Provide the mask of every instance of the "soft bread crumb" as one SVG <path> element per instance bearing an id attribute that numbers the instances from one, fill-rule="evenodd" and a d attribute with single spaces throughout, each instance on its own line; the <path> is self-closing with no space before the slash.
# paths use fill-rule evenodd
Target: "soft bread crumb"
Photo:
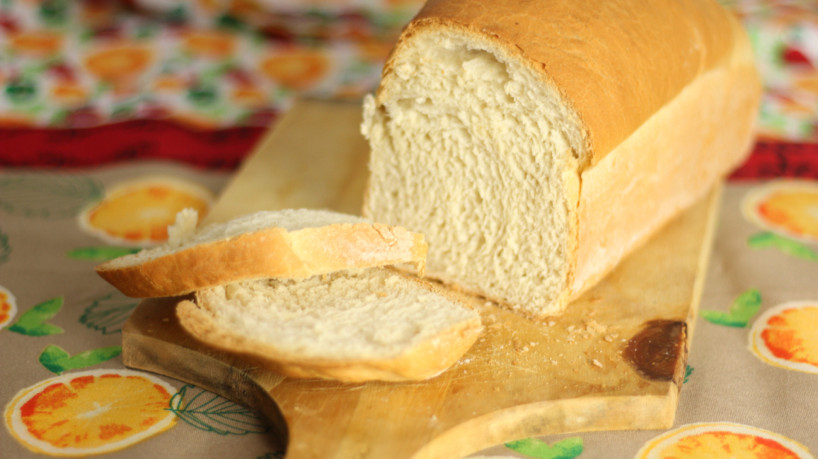
<path id="1" fill-rule="evenodd" d="M 179 247 L 192 237 L 198 224 L 198 211 L 192 208 L 186 208 L 177 213 L 174 223 L 168 226 L 167 230 L 168 236 L 167 245 L 173 247 Z"/>
<path id="2" fill-rule="evenodd" d="M 512 60 L 488 43 L 453 31 L 442 33 L 426 30 L 412 37 L 411 44 L 393 57 L 393 72 L 386 75 L 378 96 L 365 98 L 362 131 L 372 146 L 370 186 L 364 213 L 375 219 L 423 232 L 430 243 L 426 269 L 428 276 L 495 300 L 535 317 L 560 312 L 556 301 L 563 290 L 568 270 L 569 199 L 564 173 L 583 151 L 582 133 L 574 128 L 573 114 L 563 106 L 559 94 L 544 87 L 531 69 Z M 438 199 L 417 199 L 417 196 L 434 196 Z"/>
<path id="3" fill-rule="evenodd" d="M 277 280 L 271 279 L 228 284 L 197 293 L 198 298 L 218 322 L 254 340 L 275 346 L 285 352 L 302 353 L 311 357 L 360 358 L 389 357 L 434 336 L 457 322 L 475 320 L 477 313 L 428 290 L 423 284 L 410 280 L 404 275 L 385 269 L 369 269 L 343 273 L 332 273 L 300 280 Z"/>
<path id="4" fill-rule="evenodd" d="M 285 375 L 297 377 L 320 377 L 355 382 L 377 379 L 388 380 L 426 379 L 438 374 L 456 362 L 477 339 L 482 330 L 479 313 L 455 300 L 435 285 L 384 267 L 330 273 L 299 280 L 266 279 L 226 284 L 197 292 L 196 303 L 184 302 L 176 309 L 182 325 L 196 337 L 215 346 L 252 355 L 270 363 Z"/>

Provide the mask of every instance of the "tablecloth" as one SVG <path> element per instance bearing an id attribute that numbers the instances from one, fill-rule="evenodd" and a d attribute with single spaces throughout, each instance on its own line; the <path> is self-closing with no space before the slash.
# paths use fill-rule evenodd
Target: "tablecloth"
<path id="1" fill-rule="evenodd" d="M 121 328 L 138 301 L 122 295 L 92 272 L 95 263 L 166 239 L 165 227 L 179 207 L 196 207 L 205 212 L 230 174 L 169 162 L 140 162 L 66 171 L 0 170 L 0 340 L 3 382 L 0 392 L 5 408 L 5 428 L 0 433 L 1 457 L 30 457 L 27 446 L 58 452 L 70 448 L 105 448 L 141 427 L 134 424 L 141 413 L 156 422 L 164 414 L 170 425 L 114 454 L 118 457 L 142 457 L 158 454 L 169 457 L 279 457 L 282 453 L 260 416 L 230 401 L 181 382 L 147 373 L 126 371 L 121 361 Z M 780 151 L 758 152 L 727 186 L 699 317 L 695 325 L 687 381 L 682 389 L 676 425 L 706 422 L 723 431 L 726 422 L 777 434 L 818 452 L 816 379 L 818 372 L 818 231 L 818 155 L 809 154 L 793 168 L 776 168 L 777 179 L 748 180 L 747 176 L 763 176 Z M 487 450 L 483 454 L 523 457 L 632 457 L 662 431 L 587 433 L 532 439 Z M 165 388 L 147 399 L 144 390 L 159 384 Z M 37 435 L 58 446 L 36 446 Z M 767 336 L 754 346 L 750 340 L 753 335 Z M 145 419 L 141 426 L 149 432 L 155 425 Z M 21 436 L 23 425 L 37 434 Z"/>
<path id="2" fill-rule="evenodd" d="M 77 167 L 136 158 L 173 159 L 210 168 L 235 168 L 263 133 L 298 97 L 359 98 L 377 84 L 382 64 L 401 27 L 419 7 L 419 0 L 301 1 L 113 1 L 7 0 L 0 2 L 0 159 L 0 166 Z"/>
<path id="3" fill-rule="evenodd" d="M 400 20 L 375 20 L 370 11 L 390 4 L 358 1 L 356 13 L 337 8 L 286 13 L 301 17 L 298 32 L 282 26 L 279 15 L 245 15 L 270 6 L 264 2 L 231 2 L 123 2 L 18 2 L 0 1 L 0 100 L 0 116 L 6 124 L 0 136 L 0 254 L 0 398 L 4 407 L 4 428 L 0 430 L 0 457 L 37 457 L 40 453 L 81 454 L 93 451 L 116 457 L 283 457 L 283 445 L 277 444 L 260 415 L 217 395 L 173 379 L 124 368 L 121 358 L 121 328 L 136 304 L 97 277 L 92 268 L 97 262 L 161 242 L 176 210 L 189 205 L 206 211 L 260 134 L 301 94 L 325 97 L 357 97 L 377 81 L 377 69 Z M 766 88 L 759 120 L 759 140 L 752 155 L 727 184 L 675 425 L 669 431 L 627 431 L 580 433 L 523 439 L 477 453 L 484 456 L 552 458 L 629 458 L 651 449 L 676 448 L 677 457 L 709 457 L 730 447 L 737 457 L 812 457 L 818 453 L 818 385 L 818 148 L 815 125 L 818 4 L 807 1 L 725 1 L 743 20 L 753 38 Z M 339 50 L 338 73 L 308 88 L 287 88 L 257 67 L 265 56 L 326 46 Z M 99 43 L 132 49 L 132 34 L 164 58 L 153 60 L 136 79 L 108 80 L 84 72 Z M 355 71 L 356 45 L 369 41 L 377 57 Z M 25 55 L 11 48 L 21 45 L 49 51 L 55 36 L 61 53 Z M 250 105 L 234 103 L 231 90 L 245 88 Z M 200 51 L 180 51 L 192 36 L 200 40 Z M 346 20 L 370 29 L 332 27 Z M 408 2 L 399 2 L 401 18 L 414 6 Z M 232 59 L 237 46 L 248 61 Z"/>

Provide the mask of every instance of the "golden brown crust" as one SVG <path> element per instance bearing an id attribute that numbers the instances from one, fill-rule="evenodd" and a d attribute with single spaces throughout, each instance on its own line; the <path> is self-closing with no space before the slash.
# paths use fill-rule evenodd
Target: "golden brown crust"
<path id="1" fill-rule="evenodd" d="M 423 236 L 401 228 L 379 224 L 360 223 L 356 224 L 337 224 L 291 231 L 280 228 L 271 228 L 241 235 L 233 238 L 201 244 L 132 266 L 118 267 L 109 261 L 96 267 L 97 273 L 127 296 L 140 298 L 184 295 L 199 289 L 242 280 L 262 278 L 302 278 L 335 271 L 380 266 L 398 263 L 415 263 L 421 270 L 425 261 L 427 246 Z"/>
<path id="2" fill-rule="evenodd" d="M 416 33 L 425 29 L 455 29 L 491 40 L 501 49 L 530 66 L 562 95 L 565 103 L 573 108 L 585 125 L 591 165 L 598 162 L 701 74 L 724 64 L 737 45 L 736 20 L 714 0 L 656 0 L 648 2 L 613 0 L 602 2 L 591 0 L 512 1 L 504 0 L 430 0 L 406 28 L 394 50 L 393 55 Z M 393 70 L 388 61 L 384 69 L 384 77 Z"/>
<path id="3" fill-rule="evenodd" d="M 576 279 L 572 283 L 572 297 L 576 297 L 603 277 L 628 253 L 641 245 L 659 228 L 680 212 L 700 199 L 731 170 L 745 159 L 750 150 L 761 91 L 760 79 L 754 65 L 751 47 L 747 39 L 736 40 L 736 51 L 725 65 L 708 72 L 686 87 L 679 95 L 615 148 L 610 155 L 582 173 L 582 191 L 578 209 L 580 224 Z M 741 37 L 738 25 L 733 23 L 734 32 Z"/>

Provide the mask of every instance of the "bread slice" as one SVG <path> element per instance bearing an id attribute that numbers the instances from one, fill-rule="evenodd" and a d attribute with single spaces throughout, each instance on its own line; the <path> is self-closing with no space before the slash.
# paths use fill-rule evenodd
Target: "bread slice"
<path id="1" fill-rule="evenodd" d="M 204 288 L 247 279 L 274 278 L 304 278 L 333 271 L 405 263 L 415 264 L 422 272 L 427 249 L 424 235 L 410 232 L 403 228 L 374 223 L 359 217 L 324 210 L 294 209 L 253 213 L 230 221 L 196 229 L 197 213 L 188 209 L 178 214 L 176 223 L 169 228 L 169 240 L 167 244 L 105 262 L 95 267 L 98 274 L 126 295 L 133 297 L 157 297 L 182 295 Z"/>
<path id="2" fill-rule="evenodd" d="M 328 378 L 346 382 L 422 380 L 433 377 L 451 366 L 475 341 L 482 329 L 479 314 L 455 300 L 435 285 L 386 268 L 371 268 L 329 274 L 298 280 L 261 280 L 232 283 L 196 292 L 195 302 L 183 301 L 177 306 L 177 314 L 183 327 L 200 340 L 218 348 L 246 355 L 286 376 L 301 378 Z"/>
<path id="3" fill-rule="evenodd" d="M 702 197 L 749 153 L 761 89 L 749 41 L 737 20 L 714 0 L 620 0 L 604 2 L 593 0 L 516 1 L 506 0 L 430 0 L 405 29 L 386 63 L 377 93 L 365 99 L 362 130 L 371 145 L 370 175 L 363 215 L 423 233 L 432 249 L 427 260 L 427 275 L 485 296 L 532 316 L 557 314 L 678 213 Z"/>

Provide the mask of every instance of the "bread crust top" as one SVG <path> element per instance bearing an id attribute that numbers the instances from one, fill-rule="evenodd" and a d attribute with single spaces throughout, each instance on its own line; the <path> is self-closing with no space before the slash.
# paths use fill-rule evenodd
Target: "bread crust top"
<path id="1" fill-rule="evenodd" d="M 737 20 L 714 0 L 654 0 L 648 1 L 614 0 L 430 0 L 407 26 L 393 51 L 393 57 L 418 33 L 430 28 L 439 30 L 454 29 L 493 41 L 502 50 L 528 64 L 549 84 L 558 91 L 584 124 L 585 145 L 591 156 L 580 167 L 595 164 L 666 104 L 699 75 L 728 63 L 736 47 L 750 45 Z M 392 71 L 391 56 L 384 68 L 383 77 Z"/>

